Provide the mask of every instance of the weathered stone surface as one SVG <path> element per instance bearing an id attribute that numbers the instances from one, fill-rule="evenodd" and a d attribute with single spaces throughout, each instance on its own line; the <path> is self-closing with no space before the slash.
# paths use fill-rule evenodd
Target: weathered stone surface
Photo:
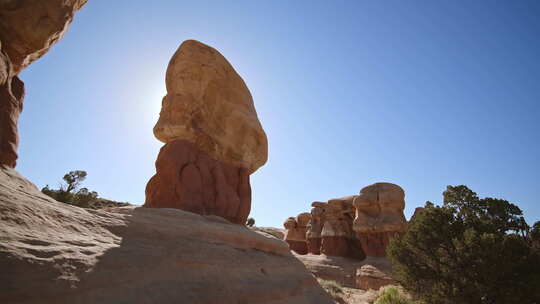
<path id="1" fill-rule="evenodd" d="M 406 230 L 407 224 L 403 212 L 405 204 L 404 198 L 405 194 L 402 188 L 397 185 L 388 183 L 377 183 L 366 187 L 360 191 L 360 195 L 354 198 L 353 204 L 356 210 L 353 228 L 357 235 L 367 256 L 378 257 L 383 257 L 387 254 L 385 252 L 389 241 L 394 235 L 402 233 Z"/>
<path id="2" fill-rule="evenodd" d="M 366 265 L 370 265 L 383 273 L 387 274 L 391 274 L 391 261 L 386 258 L 369 257 L 361 261 L 357 259 L 336 256 L 316 255 L 311 254 L 303 255 L 294 254 L 296 258 L 300 260 L 312 274 L 319 278 L 338 282 L 340 285 L 351 288 L 370 289 L 375 289 L 371 281 L 358 277 L 357 272 L 360 268 Z"/>
<path id="3" fill-rule="evenodd" d="M 197 149 L 192 143 L 184 140 L 178 140 L 167 143 L 161 149 L 156 162 L 156 175 L 151 178 L 146 187 L 146 198 L 145 207 L 158 208 L 176 208 L 204 215 L 217 215 L 237 224 L 245 224 L 250 211 L 251 201 L 251 190 L 249 182 L 249 175 L 246 169 L 232 166 L 212 159 L 210 155 Z"/>
<path id="4" fill-rule="evenodd" d="M 5 54 L 2 49 L 2 45 L 0 42 L 0 166 L 6 166 L 12 168 L 16 167 L 16 161 L 18 157 L 17 153 L 17 149 L 19 141 L 18 130 L 18 119 L 23 107 L 24 92 L 24 83 L 16 76 L 11 72 L 11 63 Z"/>
<path id="5" fill-rule="evenodd" d="M 24 91 L 24 84 L 17 76 L 24 68 L 47 52 L 51 46 L 62 37 L 73 17 L 75 11 L 79 9 L 85 4 L 86 0 L 21 0 L 17 1 L 0 1 L 0 166 L 14 168 L 16 165 L 18 141 L 18 119 L 23 107 Z"/>
<path id="6" fill-rule="evenodd" d="M 0 169 L 0 270 L 0 303 L 202 303 L 330 303 L 334 303 L 303 265 L 291 255 L 287 245 L 282 241 L 264 236 L 239 225 L 234 225 L 217 216 L 203 216 L 181 210 L 126 207 L 109 209 L 105 211 L 88 210 L 57 202 L 41 193 L 35 186 L 10 169 Z"/>
<path id="7" fill-rule="evenodd" d="M 289 245 L 291 250 L 292 250 L 299 254 L 307 254 L 308 251 L 307 246 L 306 236 L 307 226 L 309 222 L 311 215 L 310 213 L 300 213 L 296 218 L 290 217 L 284 222 L 284 226 L 286 230 L 284 235 L 284 239 Z"/>
<path id="8" fill-rule="evenodd" d="M 166 144 L 161 150 L 156 163 L 156 174 L 149 182 L 146 189 L 146 207 L 163 208 L 176 208 L 200 214 L 211 214 L 223 217 L 237 224 L 245 224 L 251 208 L 251 190 L 248 176 L 265 163 L 267 158 L 267 141 L 266 136 L 259 122 L 249 90 L 241 78 L 223 56 L 213 48 L 196 41 L 189 40 L 183 42 L 169 63 L 166 76 L 167 95 L 163 99 L 160 117 L 154 129 L 155 136 Z"/>
<path id="9" fill-rule="evenodd" d="M 352 226 L 354 215 L 354 210 L 352 203 L 354 196 L 332 199 L 326 203 L 322 202 L 312 202 L 311 218 L 307 230 L 307 236 L 308 252 L 312 254 L 323 254 L 333 256 L 351 257 L 361 259 L 365 257 L 361 248 L 360 244 L 355 235 Z"/>
<path id="10" fill-rule="evenodd" d="M 329 200 L 326 206 L 324 214 L 324 223 L 321 235 L 322 236 L 321 249 L 321 253 L 331 256 L 336 256 L 349 257 L 363 259 L 365 256 L 357 239 L 352 228 L 354 216 L 355 212 L 352 203 L 354 196 L 348 196 L 341 198 L 333 199 Z"/>
<path id="11" fill-rule="evenodd" d="M 283 240 L 284 238 L 284 232 L 285 230 L 279 228 L 271 227 L 261 227 L 253 226 L 248 228 L 254 231 L 264 235 L 268 237 L 272 237 L 277 239 L 279 240 Z"/>
<path id="12" fill-rule="evenodd" d="M 5 52 L 9 57 L 12 63 L 13 75 L 17 75 L 23 69 L 31 63 L 45 54 L 51 46 L 62 38 L 73 18 L 75 12 L 81 8 L 88 0 L 19 0 L 17 1 L 0 1 L 0 36 Z"/>
<path id="13" fill-rule="evenodd" d="M 321 250 L 322 236 L 321 237 L 324 221 L 324 215 L 326 203 L 314 202 L 313 204 L 312 202 L 311 218 L 308 224 L 307 231 L 306 235 L 307 239 L 308 252 L 312 254 L 320 254 Z"/>
<path id="14" fill-rule="evenodd" d="M 226 59 L 215 49 L 197 41 L 189 40 L 183 42 L 170 61 L 166 75 L 166 82 L 167 94 L 164 98 L 159 120 L 154 128 L 155 137 L 165 143 L 180 139 L 190 141 L 200 150 L 209 154 L 212 158 L 234 166 L 248 169 L 251 174 L 267 161 L 267 139 L 258 119 L 251 95 L 245 83 Z"/>
<path id="15" fill-rule="evenodd" d="M 391 277 L 389 267 L 384 268 L 371 265 L 368 264 L 363 266 L 357 270 L 356 279 L 356 287 L 360 289 L 369 290 L 367 289 L 379 290 L 381 287 L 389 285 L 395 285 L 396 281 Z"/>

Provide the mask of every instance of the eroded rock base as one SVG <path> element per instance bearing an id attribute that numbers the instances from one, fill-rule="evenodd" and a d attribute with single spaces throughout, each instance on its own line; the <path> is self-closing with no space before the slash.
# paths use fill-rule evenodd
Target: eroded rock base
<path id="1" fill-rule="evenodd" d="M 338 256 L 351 258 L 355 258 L 361 260 L 365 258 L 362 248 L 358 240 L 341 236 L 323 236 L 321 244 L 321 253 L 322 253 L 328 256 Z"/>
<path id="2" fill-rule="evenodd" d="M 381 232 L 377 233 L 357 233 L 357 236 L 366 255 L 373 257 L 386 257 L 386 249 L 389 243 L 391 238 L 400 234 L 402 232 Z"/>
<path id="3" fill-rule="evenodd" d="M 321 253 L 321 251 L 320 251 L 322 239 L 320 238 L 308 238 L 307 241 L 308 253 L 317 255 Z"/>
<path id="4" fill-rule="evenodd" d="M 290 249 L 294 251 L 295 253 L 303 255 L 308 253 L 307 245 L 305 241 L 293 241 L 287 240 L 289 241 L 285 241 L 289 244 Z"/>
<path id="5" fill-rule="evenodd" d="M 248 169 L 235 167 L 213 159 L 210 155 L 197 149 L 195 145 L 185 140 L 175 140 L 164 145 L 161 149 L 156 162 L 156 173 L 149 181 L 146 188 L 146 198 L 145 207 L 156 208 L 175 208 L 203 215 L 217 215 L 237 224 L 245 224 L 250 211 L 251 203 L 251 190 Z"/>

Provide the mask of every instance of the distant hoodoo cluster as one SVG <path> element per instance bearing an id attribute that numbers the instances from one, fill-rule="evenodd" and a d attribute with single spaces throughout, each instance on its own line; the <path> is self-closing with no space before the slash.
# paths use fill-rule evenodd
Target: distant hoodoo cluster
<path id="1" fill-rule="evenodd" d="M 236 224 L 245 224 L 251 208 L 251 198 L 250 175 L 265 163 L 267 159 L 268 147 L 266 135 L 258 119 L 251 95 L 245 83 L 227 60 L 215 49 L 197 41 L 189 40 L 183 42 L 170 61 L 166 74 L 167 95 L 163 99 L 160 117 L 154 128 L 154 136 L 166 144 L 160 150 L 156 163 L 156 173 L 147 184 L 145 207 L 160 208 L 176 208 L 200 214 L 218 215 Z"/>
<path id="2" fill-rule="evenodd" d="M 299 254 L 324 254 L 330 256 L 338 256 L 362 259 L 366 257 L 386 257 L 385 251 L 390 239 L 395 235 L 405 232 L 407 225 L 403 212 L 405 205 L 403 189 L 397 185 L 389 183 L 376 183 L 362 189 L 359 195 L 349 196 L 341 198 L 331 199 L 326 202 L 312 202 L 311 213 L 301 213 L 296 218 L 290 217 L 283 223 L 286 230 L 284 239 L 293 251 Z"/>

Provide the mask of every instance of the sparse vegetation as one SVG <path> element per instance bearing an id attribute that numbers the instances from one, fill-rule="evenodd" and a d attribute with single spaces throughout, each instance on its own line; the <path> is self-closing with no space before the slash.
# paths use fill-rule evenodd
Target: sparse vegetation
<path id="1" fill-rule="evenodd" d="M 540 251 L 534 245 L 540 225 L 538 221 L 532 228 L 528 226 L 519 207 L 505 200 L 486 197 L 481 199 L 472 190 L 463 186 L 448 186 L 444 194 L 444 204 L 440 207 L 427 202 L 424 210 L 410 223 L 408 231 L 403 237 L 393 239 L 388 248 L 388 253 L 393 262 L 396 279 L 408 290 L 429 304 L 468 303 L 510 304 L 515 303 L 540 303 Z"/>
<path id="2" fill-rule="evenodd" d="M 42 188 L 41 192 L 60 202 L 69 204 L 84 208 L 99 209 L 107 207 L 120 207 L 129 205 L 129 203 L 120 202 L 99 198 L 97 191 L 91 191 L 86 188 L 78 188 L 87 177 L 87 171 L 77 170 L 75 171 L 71 171 L 63 176 L 63 181 L 58 190 L 50 189 L 48 185 Z"/>
<path id="3" fill-rule="evenodd" d="M 340 299 L 343 294 L 343 290 L 341 286 L 336 282 L 331 280 L 326 280 L 319 278 L 317 279 L 322 288 L 335 299 Z"/>
<path id="4" fill-rule="evenodd" d="M 251 217 L 247 219 L 246 225 L 249 227 L 253 227 L 255 224 L 255 219 Z"/>
<path id="5" fill-rule="evenodd" d="M 409 297 L 404 294 L 401 290 L 397 288 L 392 286 L 393 287 L 382 288 L 379 293 L 379 297 L 377 299 L 373 304 L 421 304 L 421 302 L 411 300 Z"/>

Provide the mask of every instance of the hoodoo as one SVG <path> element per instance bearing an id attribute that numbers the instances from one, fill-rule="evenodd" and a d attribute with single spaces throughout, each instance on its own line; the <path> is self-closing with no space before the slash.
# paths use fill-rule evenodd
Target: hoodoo
<path id="1" fill-rule="evenodd" d="M 362 189 L 359 196 L 355 198 L 353 203 L 356 210 L 356 216 L 354 222 L 353 228 L 357 235 L 367 256 L 380 257 L 386 256 L 386 249 L 391 238 L 396 234 L 405 233 L 407 226 L 407 222 L 403 213 L 405 202 L 404 200 L 405 194 L 402 188 L 397 185 L 389 183 L 376 183 Z"/>
<path id="2" fill-rule="evenodd" d="M 205 215 L 216 215 L 238 224 L 244 224 L 249 214 L 251 206 L 251 190 L 249 176 L 266 162 L 268 150 L 266 135 L 258 119 L 251 95 L 245 83 L 227 60 L 215 49 L 197 41 L 189 40 L 183 42 L 170 61 L 166 74 L 166 82 L 167 94 L 163 99 L 160 117 L 154 129 L 154 135 L 165 144 L 160 151 L 156 163 L 156 173 L 149 181 L 146 190 L 146 207 L 161 208 L 175 208 Z"/>
<path id="3" fill-rule="evenodd" d="M 35 1 L 0 1 L 0 167 L 15 168 L 18 156 L 17 151 L 19 141 L 18 128 L 18 120 L 23 107 L 24 94 L 25 90 L 24 84 L 18 77 L 19 73 L 31 63 L 45 54 L 50 48 L 54 44 L 62 38 L 72 20 L 75 13 L 85 4 L 87 0 L 59 0 Z"/>

